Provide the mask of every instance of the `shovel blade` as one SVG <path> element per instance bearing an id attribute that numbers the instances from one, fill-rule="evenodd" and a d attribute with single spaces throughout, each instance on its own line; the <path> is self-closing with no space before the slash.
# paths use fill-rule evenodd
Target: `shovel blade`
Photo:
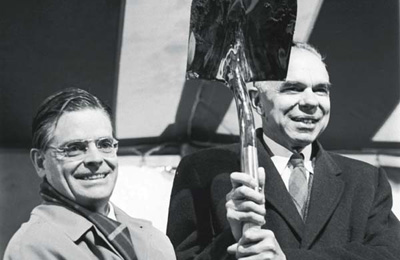
<path id="1" fill-rule="evenodd" d="M 245 82 L 272 80 L 284 80 L 287 74 L 288 64 L 292 43 L 297 11 L 297 0 L 193 0 L 191 11 L 190 33 L 187 72 L 187 78 L 198 78 L 212 80 L 224 80 L 222 76 L 227 53 L 239 42 L 241 46 L 240 60 Z"/>

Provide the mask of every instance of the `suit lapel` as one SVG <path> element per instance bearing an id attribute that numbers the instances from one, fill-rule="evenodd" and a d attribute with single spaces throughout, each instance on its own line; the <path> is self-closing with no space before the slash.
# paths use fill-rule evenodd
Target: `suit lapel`
<path id="1" fill-rule="evenodd" d="M 265 198 L 267 202 L 272 205 L 281 216 L 285 219 L 289 226 L 291 226 L 296 233 L 298 237 L 302 237 L 304 227 L 304 223 L 301 218 L 294 204 L 280 175 L 276 169 L 275 166 L 270 158 L 271 155 L 268 148 L 259 136 L 257 145 L 258 153 L 259 166 L 264 168 L 266 173 L 265 192 Z"/>
<path id="2" fill-rule="evenodd" d="M 121 223 L 127 226 L 130 233 L 130 236 L 133 247 L 136 254 L 137 259 L 147 259 L 150 253 L 149 250 L 148 243 L 142 243 L 142 241 L 148 241 L 150 233 L 149 235 L 147 228 L 149 222 L 139 219 L 132 218 L 114 204 L 113 204 L 115 215 L 117 220 Z"/>
<path id="3" fill-rule="evenodd" d="M 317 236 L 321 231 L 336 207 L 343 192 L 344 184 L 337 176 L 341 173 L 340 169 L 327 152 L 323 150 L 321 146 L 317 142 L 314 147 L 319 150 L 315 160 L 314 175 L 312 186 L 311 196 L 306 223 L 306 227 L 302 244 L 303 249 L 311 246 Z"/>

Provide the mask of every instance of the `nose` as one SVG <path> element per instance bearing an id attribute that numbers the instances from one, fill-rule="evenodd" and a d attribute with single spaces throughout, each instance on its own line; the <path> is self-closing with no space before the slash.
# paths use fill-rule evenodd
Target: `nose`
<path id="1" fill-rule="evenodd" d="M 301 109 L 306 112 L 311 112 L 315 110 L 318 105 L 318 103 L 317 94 L 313 92 L 311 88 L 308 88 L 303 91 L 301 98 L 299 102 L 300 109 Z"/>
<path id="2" fill-rule="evenodd" d="M 88 150 L 86 151 L 86 155 L 84 161 L 85 166 L 93 172 L 96 172 L 103 162 L 103 157 L 102 155 L 94 143 L 90 143 L 88 146 Z"/>

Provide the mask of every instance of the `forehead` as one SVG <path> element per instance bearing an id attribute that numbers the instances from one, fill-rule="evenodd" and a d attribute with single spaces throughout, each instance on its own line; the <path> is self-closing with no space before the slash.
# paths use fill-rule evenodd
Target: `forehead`
<path id="1" fill-rule="evenodd" d="M 73 140 L 84 139 L 95 139 L 101 137 L 108 136 L 112 136 L 113 131 L 112 126 L 110 119 L 106 113 L 102 110 L 98 109 L 86 109 L 84 110 L 67 112 L 61 115 L 55 127 L 52 132 L 52 143 L 59 144 Z"/>
<path id="2" fill-rule="evenodd" d="M 291 53 L 286 81 L 290 81 L 299 82 L 303 84 L 312 86 L 318 84 L 329 83 L 329 75 L 324 64 L 319 57 L 309 51 L 297 48 L 293 48 Z"/>

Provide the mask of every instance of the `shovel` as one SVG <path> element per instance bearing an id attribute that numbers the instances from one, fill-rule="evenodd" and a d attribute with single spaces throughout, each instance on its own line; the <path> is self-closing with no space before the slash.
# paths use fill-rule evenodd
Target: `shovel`
<path id="1" fill-rule="evenodd" d="M 258 180 L 258 163 L 254 119 L 251 107 L 251 103 L 246 86 L 248 82 L 273 80 L 280 81 L 286 78 L 297 12 L 297 0 L 193 0 L 191 10 L 190 32 L 187 71 L 187 78 L 192 79 L 196 78 L 222 81 L 232 90 L 236 104 L 239 122 L 241 150 L 241 171 L 251 175 L 254 179 Z M 244 225 L 244 231 L 253 226 L 249 223 Z"/>

